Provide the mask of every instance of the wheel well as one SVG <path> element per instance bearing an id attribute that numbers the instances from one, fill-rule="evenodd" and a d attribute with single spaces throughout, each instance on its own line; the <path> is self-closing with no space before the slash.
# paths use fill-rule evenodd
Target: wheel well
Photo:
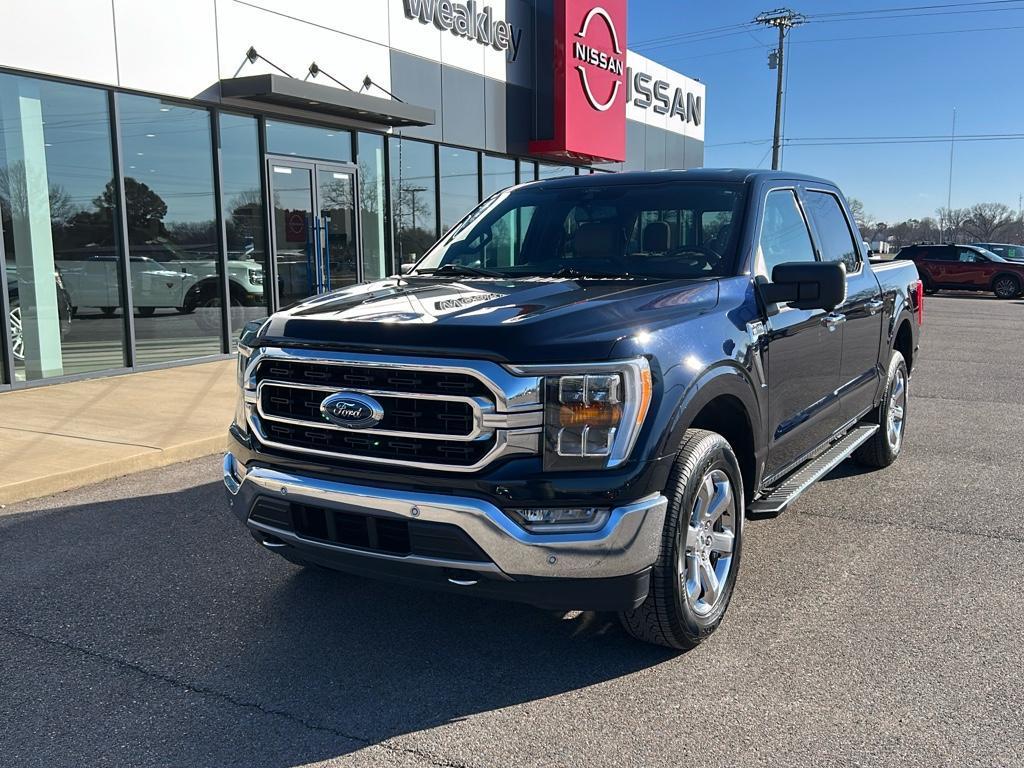
<path id="1" fill-rule="evenodd" d="M 752 426 L 746 410 L 739 399 L 730 395 L 719 395 L 706 404 L 694 418 L 689 427 L 710 430 L 722 435 L 732 447 L 740 466 L 744 487 L 744 493 L 747 503 L 753 498 L 755 469 L 755 452 Z"/>
<path id="2" fill-rule="evenodd" d="M 909 321 L 904 320 L 898 328 L 894 343 L 894 349 L 898 350 L 903 356 L 906 362 L 908 372 L 912 370 L 913 366 L 913 339 Z"/>
<path id="3" fill-rule="evenodd" d="M 1016 282 L 1019 289 L 1022 285 L 1022 282 L 1020 278 L 1017 274 L 1011 272 L 997 273 L 992 279 L 991 285 L 994 286 L 997 280 L 1004 277 L 1008 277 Z"/>

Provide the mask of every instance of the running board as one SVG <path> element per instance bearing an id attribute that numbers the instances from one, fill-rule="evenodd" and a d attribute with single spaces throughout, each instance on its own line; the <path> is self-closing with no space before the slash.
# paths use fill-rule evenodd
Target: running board
<path id="1" fill-rule="evenodd" d="M 747 507 L 748 518 L 776 517 L 815 482 L 830 472 L 880 429 L 878 424 L 856 426 L 841 439 L 819 456 L 806 464 L 788 477 L 765 497 L 754 501 Z"/>

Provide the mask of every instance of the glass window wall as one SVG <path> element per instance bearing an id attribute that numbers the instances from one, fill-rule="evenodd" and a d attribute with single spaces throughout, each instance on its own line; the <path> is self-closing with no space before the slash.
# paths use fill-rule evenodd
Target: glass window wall
<path id="1" fill-rule="evenodd" d="M 443 146 L 440 149 L 439 168 L 440 172 L 441 228 L 442 233 L 450 230 L 462 217 L 476 206 L 479 200 L 478 152 Z"/>
<path id="2" fill-rule="evenodd" d="M 540 163 L 539 166 L 538 178 L 542 180 L 575 175 L 576 172 L 574 166 L 558 165 Z"/>
<path id="3" fill-rule="evenodd" d="M 124 323 L 116 314 L 121 302 L 121 272 L 116 243 L 116 202 L 107 93 L 102 90 L 0 74 L 0 219 L 10 315 L 7 319 L 13 343 L 15 380 L 25 381 L 120 367 L 124 365 Z"/>
<path id="4" fill-rule="evenodd" d="M 136 363 L 155 363 L 221 353 L 222 335 L 219 238 L 217 233 L 210 112 L 152 98 L 118 94 L 122 143 L 133 306 L 136 312 Z"/>
<path id="5" fill-rule="evenodd" d="M 286 155 L 350 163 L 352 159 L 351 133 L 344 130 L 273 120 L 266 120 L 266 129 L 267 151 L 272 154 Z"/>
<path id="6" fill-rule="evenodd" d="M 357 138 L 359 180 L 359 200 L 362 247 L 362 276 L 364 281 L 378 280 L 388 275 L 391 271 L 388 265 L 385 210 L 386 206 L 384 148 L 384 137 L 376 134 L 360 133 Z"/>
<path id="7" fill-rule="evenodd" d="M 396 261 L 400 264 L 415 262 L 437 240 L 436 183 L 434 156 L 434 145 L 420 141 L 398 138 L 389 141 L 390 163 L 391 203 L 393 214 Z"/>
<path id="8" fill-rule="evenodd" d="M 516 184 L 516 160 L 506 158 L 484 155 L 483 160 L 483 195 L 485 199 L 496 192 Z"/>
<path id="9" fill-rule="evenodd" d="M 266 237 L 262 203 L 263 199 L 257 119 L 253 117 L 221 112 L 219 119 L 221 154 L 221 174 L 222 208 L 225 222 L 231 314 L 232 348 L 246 322 L 268 316 L 270 305 Z"/>

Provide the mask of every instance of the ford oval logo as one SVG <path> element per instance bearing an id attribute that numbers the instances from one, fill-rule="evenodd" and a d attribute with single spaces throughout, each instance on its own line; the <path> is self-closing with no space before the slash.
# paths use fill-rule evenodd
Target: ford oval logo
<path id="1" fill-rule="evenodd" d="M 380 403 L 371 396 L 355 392 L 337 392 L 327 397 L 321 402 L 320 409 L 321 415 L 328 421 L 340 427 L 348 429 L 365 429 L 375 426 L 380 423 L 385 413 Z"/>

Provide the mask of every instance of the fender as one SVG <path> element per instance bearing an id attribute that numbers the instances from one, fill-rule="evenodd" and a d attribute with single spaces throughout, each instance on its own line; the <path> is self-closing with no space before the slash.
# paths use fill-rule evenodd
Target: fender
<path id="1" fill-rule="evenodd" d="M 721 361 L 710 366 L 692 379 L 678 395 L 678 386 L 666 389 L 662 408 L 673 415 L 662 433 L 662 439 L 658 445 L 658 456 L 672 455 L 682 439 L 683 435 L 703 408 L 715 398 L 724 395 L 732 396 L 741 404 L 748 420 L 755 457 L 755 466 L 759 473 L 767 448 L 767 442 L 764 437 L 765 416 L 755 385 L 746 369 L 734 361 Z"/>

